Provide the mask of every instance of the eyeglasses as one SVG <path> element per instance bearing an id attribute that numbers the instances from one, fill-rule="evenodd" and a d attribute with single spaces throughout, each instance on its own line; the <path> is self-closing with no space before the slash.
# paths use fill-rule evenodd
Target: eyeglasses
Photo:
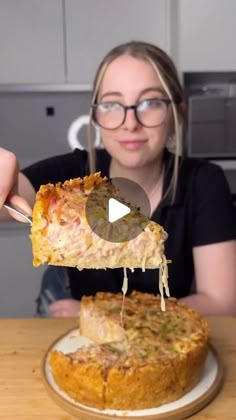
<path id="1" fill-rule="evenodd" d="M 92 105 L 92 115 L 94 122 L 98 124 L 102 128 L 110 130 L 114 130 L 122 126 L 125 121 L 127 112 L 129 110 L 134 110 L 134 113 L 137 120 L 142 126 L 150 128 L 160 126 L 164 121 L 166 117 L 168 108 L 172 100 L 165 98 L 167 99 L 146 99 L 140 102 L 136 105 L 125 106 L 118 102 L 105 102 L 99 103 Z"/>

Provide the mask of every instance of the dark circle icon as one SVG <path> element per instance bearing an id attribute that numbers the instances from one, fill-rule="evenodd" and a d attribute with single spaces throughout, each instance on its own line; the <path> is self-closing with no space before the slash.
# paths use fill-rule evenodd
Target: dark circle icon
<path id="1" fill-rule="evenodd" d="M 111 178 L 108 182 L 104 182 L 94 188 L 89 195 L 86 205 L 86 217 L 88 223 L 97 236 L 107 241 L 114 242 L 122 242 L 131 240 L 138 236 L 144 229 L 149 220 L 151 210 L 149 200 L 145 191 L 136 182 L 121 177 Z"/>

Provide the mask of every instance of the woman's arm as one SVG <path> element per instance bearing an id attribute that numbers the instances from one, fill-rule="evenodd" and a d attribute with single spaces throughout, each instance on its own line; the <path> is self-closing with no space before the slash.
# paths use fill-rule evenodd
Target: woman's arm
<path id="1" fill-rule="evenodd" d="M 182 299 L 181 300 L 204 315 L 236 315 L 236 241 L 227 241 L 218 243 L 195 247 L 193 250 L 196 284 L 196 294 L 187 297 Z"/>

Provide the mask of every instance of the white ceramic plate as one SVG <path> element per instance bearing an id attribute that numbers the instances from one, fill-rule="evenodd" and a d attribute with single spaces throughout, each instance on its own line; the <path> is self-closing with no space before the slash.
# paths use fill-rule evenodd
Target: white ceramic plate
<path id="1" fill-rule="evenodd" d="M 107 418 L 110 419 L 116 419 L 120 417 L 134 419 L 148 419 L 168 418 L 168 420 L 175 419 L 175 420 L 185 418 L 190 415 L 199 410 L 212 400 L 217 393 L 222 383 L 223 375 L 223 371 L 221 363 L 214 349 L 211 347 L 208 353 L 203 373 L 200 381 L 191 391 L 181 398 L 173 402 L 154 408 L 140 410 L 128 411 L 110 410 L 112 409 L 101 410 L 89 407 L 76 402 L 65 393 L 59 389 L 52 376 L 48 362 L 49 354 L 51 350 L 58 350 L 67 353 L 75 351 L 82 346 L 89 345 L 90 341 L 86 338 L 79 335 L 79 332 L 76 328 L 57 340 L 48 351 L 43 362 L 43 375 L 49 390 L 52 396 L 56 397 L 57 401 L 63 405 L 66 409 L 75 415 L 78 410 L 78 418 L 84 418 L 80 415 L 84 413 L 90 418 L 97 419 Z"/>

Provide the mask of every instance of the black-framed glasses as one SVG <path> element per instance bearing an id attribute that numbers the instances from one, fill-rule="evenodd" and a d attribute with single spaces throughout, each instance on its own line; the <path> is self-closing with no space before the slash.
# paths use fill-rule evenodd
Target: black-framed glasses
<path id="1" fill-rule="evenodd" d="M 172 100 L 166 98 L 161 99 L 153 98 L 151 99 L 146 99 L 141 101 L 135 105 L 126 106 L 118 102 L 111 101 L 107 102 L 103 102 L 92 105 L 92 113 L 94 122 L 101 127 L 105 129 L 112 130 L 116 129 L 122 126 L 125 121 L 127 112 L 129 110 L 133 110 L 137 120 L 142 126 L 150 128 L 160 126 L 164 121 L 166 117 L 168 108 Z"/>

